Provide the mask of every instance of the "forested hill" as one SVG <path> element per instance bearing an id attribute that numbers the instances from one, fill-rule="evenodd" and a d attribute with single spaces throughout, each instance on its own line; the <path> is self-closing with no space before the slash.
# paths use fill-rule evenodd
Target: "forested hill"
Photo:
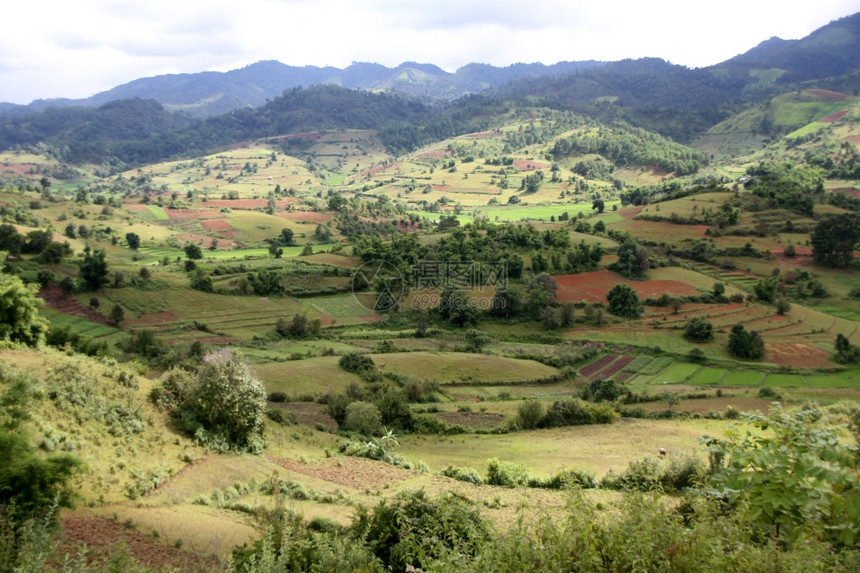
<path id="1" fill-rule="evenodd" d="M 130 165 L 157 162 L 169 157 L 193 155 L 246 140 L 278 135 L 339 128 L 380 129 L 399 123 L 418 124 L 430 117 L 432 109 L 421 102 L 397 95 L 350 90 L 333 86 L 316 86 L 306 89 L 294 88 L 259 108 L 248 108 L 194 122 L 168 112 L 156 101 L 135 99 L 112 102 L 95 109 L 81 108 L 51 109 L 0 124 L 0 150 L 19 145 L 34 145 L 41 142 L 54 149 L 58 158 L 71 163 L 104 163 L 108 158 Z"/>
<path id="2" fill-rule="evenodd" d="M 235 109 L 258 106 L 292 88 L 322 84 L 369 91 L 388 90 L 432 99 L 451 100 L 519 79 L 553 76 L 602 65 L 597 61 L 561 62 L 552 65 L 518 63 L 503 68 L 473 62 L 451 73 L 431 64 L 405 62 L 393 68 L 373 63 L 356 62 L 345 68 L 306 66 L 297 67 L 270 60 L 262 61 L 228 72 L 206 72 L 182 74 L 170 74 L 138 79 L 84 99 L 76 100 L 65 99 L 37 100 L 28 105 L 0 104 L 0 117 L 18 117 L 52 107 L 98 107 L 110 101 L 135 98 L 156 100 L 170 111 L 178 111 L 199 118 L 226 113 Z"/>

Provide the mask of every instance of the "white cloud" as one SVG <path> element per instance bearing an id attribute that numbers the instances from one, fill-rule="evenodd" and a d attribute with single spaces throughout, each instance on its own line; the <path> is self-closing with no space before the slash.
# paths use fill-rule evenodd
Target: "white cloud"
<path id="1" fill-rule="evenodd" d="M 80 0 L 62 3 L 33 0 L 6 6 L 0 24 L 0 100 L 25 103 L 34 98 L 84 97 L 140 77 L 169 73 L 233 69 L 264 59 L 275 59 L 291 65 L 347 66 L 354 61 L 371 61 L 393 66 L 405 61 L 432 63 L 451 71 L 473 61 L 503 66 L 518 62 L 543 62 L 549 64 L 565 60 L 613 60 L 651 56 L 690 66 L 706 66 L 727 59 L 774 35 L 789 39 L 798 38 L 838 17 L 860 10 L 858 0 L 779 1 L 775 0 L 724 0 L 718 3 L 700 3 L 687 0 L 602 0 L 595 2 L 552 0 L 409 0 L 245 0 L 239 3 L 222 0 Z"/>

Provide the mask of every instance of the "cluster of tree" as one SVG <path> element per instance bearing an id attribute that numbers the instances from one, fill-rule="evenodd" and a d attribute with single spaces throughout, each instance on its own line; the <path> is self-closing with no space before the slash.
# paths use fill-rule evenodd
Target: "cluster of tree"
<path id="1" fill-rule="evenodd" d="M 844 213 L 839 215 L 828 217 L 819 222 L 812 233 L 811 240 L 815 261 L 829 266 L 846 267 L 852 262 L 854 249 L 860 241 L 860 215 L 853 213 Z"/>
<path id="2" fill-rule="evenodd" d="M 173 369 L 166 373 L 159 388 L 153 390 L 150 397 L 159 408 L 171 414 L 181 427 L 199 443 L 215 451 L 243 451 L 261 453 L 265 445 L 263 434 L 266 396 L 262 383 L 254 376 L 241 356 L 228 347 L 206 353 L 201 359 L 196 374 L 191 374 L 185 370 Z"/>
<path id="3" fill-rule="evenodd" d="M 730 332 L 728 344 L 728 350 L 730 354 L 738 358 L 752 360 L 758 360 L 764 357 L 765 353 L 765 344 L 763 339 L 759 333 L 755 331 L 747 331 L 742 324 L 735 324 Z"/>
<path id="4" fill-rule="evenodd" d="M 787 162 L 783 163 L 761 163 L 756 166 L 752 166 L 747 169 L 748 181 L 743 185 L 752 191 L 756 196 L 767 199 L 771 202 L 773 207 L 784 208 L 809 217 L 813 216 L 813 211 L 816 198 L 822 196 L 824 189 L 823 185 L 824 173 L 822 169 L 812 166 L 797 166 Z"/>
<path id="5" fill-rule="evenodd" d="M 654 166 L 663 171 L 674 172 L 680 175 L 687 175 L 697 172 L 706 162 L 706 158 L 701 152 L 666 139 L 654 133 L 617 122 L 610 126 L 602 126 L 596 130 L 585 131 L 557 140 L 552 149 L 553 158 L 559 159 L 564 157 L 594 154 L 600 156 L 610 164 L 616 166 L 641 165 Z"/>
<path id="6" fill-rule="evenodd" d="M 66 257 L 71 256 L 72 250 L 68 242 L 61 243 L 54 241 L 52 233 L 48 231 L 36 230 L 31 231 L 24 235 L 18 232 L 17 228 L 10 224 L 1 224 L 0 229 L 0 249 L 15 257 L 22 254 L 31 254 L 38 255 L 39 260 L 46 264 L 56 264 Z"/>
<path id="7" fill-rule="evenodd" d="M 291 338 L 311 338 L 319 335 L 321 327 L 321 323 L 320 319 L 308 319 L 307 315 L 296 313 L 290 321 L 283 317 L 278 318 L 275 325 L 275 332 L 282 337 Z"/>

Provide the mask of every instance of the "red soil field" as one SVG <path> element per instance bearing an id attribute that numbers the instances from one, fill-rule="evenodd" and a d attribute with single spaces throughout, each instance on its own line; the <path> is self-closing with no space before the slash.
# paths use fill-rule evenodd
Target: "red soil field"
<path id="1" fill-rule="evenodd" d="M 796 367 L 819 368 L 833 365 L 828 358 L 833 354 L 829 351 L 806 343 L 768 343 L 766 346 L 766 361 L 780 365 L 784 365 Z"/>
<path id="2" fill-rule="evenodd" d="M 148 211 L 147 205 L 139 203 L 128 203 L 123 206 L 126 210 L 138 212 Z"/>
<path id="3" fill-rule="evenodd" d="M 180 220 L 201 219 L 213 217 L 218 217 L 218 212 L 214 210 L 184 209 L 173 209 L 165 208 L 164 210 L 171 220 Z"/>
<path id="4" fill-rule="evenodd" d="M 836 121 L 845 115 L 849 110 L 842 110 L 824 117 L 818 120 L 820 122 L 827 123 L 831 123 Z"/>
<path id="5" fill-rule="evenodd" d="M 230 231 L 234 228 L 228 222 L 222 219 L 212 219 L 208 220 L 201 221 L 201 225 L 205 230 L 213 232 Z"/>
<path id="6" fill-rule="evenodd" d="M 441 158 L 445 157 L 451 153 L 451 151 L 446 149 L 435 149 L 420 154 L 416 157 L 421 158 Z"/>
<path id="7" fill-rule="evenodd" d="M 644 206 L 633 206 L 635 207 L 630 207 L 622 209 L 617 213 L 625 219 L 632 219 L 640 213 L 644 208 Z"/>
<path id="8" fill-rule="evenodd" d="M 96 562 L 101 558 L 107 558 L 116 548 L 118 544 L 125 544 L 130 554 L 142 565 L 160 570 L 211 571 L 220 568 L 217 559 L 203 556 L 176 548 L 117 521 L 99 517 L 68 517 L 60 520 L 63 531 L 61 548 L 63 553 L 75 554 L 79 547 L 86 546 L 88 562 Z"/>
<path id="9" fill-rule="evenodd" d="M 543 161 L 527 160 L 514 160 L 513 164 L 515 168 L 521 171 L 527 171 L 541 169 L 547 169 L 551 167 L 551 164 Z"/>
<path id="10" fill-rule="evenodd" d="M 810 89 L 806 90 L 806 93 L 816 96 L 820 101 L 845 101 L 850 97 L 846 94 L 842 93 L 828 90 L 820 89 Z"/>
<path id="11" fill-rule="evenodd" d="M 617 359 L 620 355 L 608 354 L 580 369 L 579 374 L 587 378 L 589 378 Z"/>
<path id="12" fill-rule="evenodd" d="M 82 304 L 74 297 L 65 295 L 58 286 L 50 286 L 40 290 L 38 296 L 43 299 L 50 308 L 62 312 L 79 316 L 96 323 L 106 324 L 110 323 L 107 317 L 98 313 L 86 306 Z"/>
<path id="13" fill-rule="evenodd" d="M 622 356 L 598 373 L 600 376 L 606 379 L 612 378 L 615 374 L 619 372 L 631 362 L 634 360 L 635 356 Z"/>
<path id="14" fill-rule="evenodd" d="M 233 209 L 250 209 L 265 208 L 269 200 L 262 198 L 257 199 L 215 200 L 208 200 L 205 205 L 222 208 L 225 207 Z M 277 208 L 284 209 L 291 204 L 298 203 L 300 199 L 291 197 L 284 199 L 276 199 Z"/>
<path id="15" fill-rule="evenodd" d="M 311 211 L 292 211 L 288 212 L 280 213 L 279 216 L 293 222 L 303 222 L 305 221 L 317 223 L 323 223 L 331 220 L 332 216 L 329 214 Z"/>
<path id="16" fill-rule="evenodd" d="M 558 302 L 578 302 L 584 300 L 588 302 L 605 302 L 607 293 L 616 285 L 622 283 L 630 285 L 637 293 L 641 299 L 660 296 L 664 293 L 675 296 L 683 296 L 696 294 L 696 289 L 690 285 L 677 281 L 656 280 L 634 281 L 625 278 L 611 271 L 603 270 L 592 272 L 568 275 L 562 275 L 554 277 L 559 286 L 558 297 Z"/>

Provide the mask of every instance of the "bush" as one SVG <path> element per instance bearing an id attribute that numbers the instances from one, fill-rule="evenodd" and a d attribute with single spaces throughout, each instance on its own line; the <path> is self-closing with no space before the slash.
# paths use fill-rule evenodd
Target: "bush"
<path id="1" fill-rule="evenodd" d="M 357 432 L 366 436 L 371 436 L 379 433 L 382 427 L 380 411 L 375 405 L 367 402 L 357 401 L 349 404 L 346 408 L 346 413 L 342 427 L 345 430 Z"/>
<path id="2" fill-rule="evenodd" d="M 517 423 L 520 428 L 529 429 L 537 428 L 541 423 L 545 415 L 545 408 L 542 401 L 535 399 L 531 399 L 523 402 L 518 406 L 517 412 Z"/>
<path id="3" fill-rule="evenodd" d="M 531 478 L 528 482 L 528 487 L 552 489 L 563 489 L 575 487 L 577 488 L 588 489 L 596 488 L 598 483 L 594 476 L 583 471 L 571 470 L 564 470 L 547 479 L 535 478 Z"/>
<path id="4" fill-rule="evenodd" d="M 492 485 L 510 487 L 523 486 L 528 484 L 529 478 L 526 466 L 519 464 L 499 461 L 498 458 L 492 458 L 488 460 L 488 466 L 486 484 Z"/>
<path id="5" fill-rule="evenodd" d="M 638 295 L 629 285 L 621 283 L 612 288 L 607 295 L 608 309 L 611 313 L 624 318 L 638 318 L 641 313 L 640 303 Z"/>
<path id="6" fill-rule="evenodd" d="M 344 370 L 348 372 L 356 373 L 360 375 L 365 372 L 375 370 L 375 364 L 371 358 L 365 354 L 355 353 L 350 353 L 341 357 L 339 361 L 339 366 Z"/>
<path id="7" fill-rule="evenodd" d="M 712 324 L 708 321 L 700 317 L 695 317 L 686 324 L 683 334 L 684 337 L 694 342 L 710 342 L 714 337 Z"/>
<path id="8" fill-rule="evenodd" d="M 457 556 L 461 561 L 473 557 L 490 538 L 490 529 L 472 503 L 455 494 L 444 495 L 435 500 L 429 499 L 423 490 L 411 492 L 402 492 L 391 499 L 382 502 L 370 511 L 360 507 L 351 528 L 353 534 L 363 539 L 365 546 L 392 571 L 404 571 L 410 568 L 428 570 L 437 558 Z"/>
<path id="9" fill-rule="evenodd" d="M 232 450 L 259 453 L 263 447 L 263 419 L 266 408 L 266 394 L 261 382 L 251 374 L 246 363 L 230 347 L 207 353 L 201 360 L 197 375 L 182 404 L 180 414 L 184 427 L 193 434 L 197 441 L 216 450 Z"/>
<path id="10" fill-rule="evenodd" d="M 577 399 L 562 399 L 554 402 L 547 411 L 543 425 L 547 427 L 557 427 L 594 424 L 606 424 L 614 422 L 619 415 L 609 404 L 590 404 Z"/>
<path id="11" fill-rule="evenodd" d="M 481 485 L 483 481 L 480 475 L 476 469 L 469 467 L 455 467 L 450 465 L 439 473 L 442 475 L 457 480 L 477 485 Z"/>

